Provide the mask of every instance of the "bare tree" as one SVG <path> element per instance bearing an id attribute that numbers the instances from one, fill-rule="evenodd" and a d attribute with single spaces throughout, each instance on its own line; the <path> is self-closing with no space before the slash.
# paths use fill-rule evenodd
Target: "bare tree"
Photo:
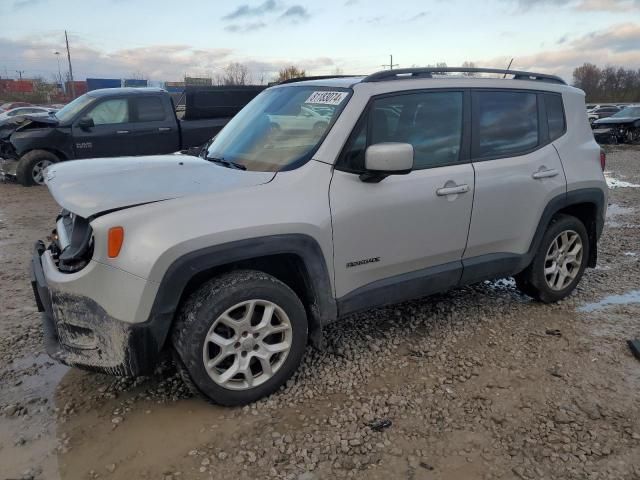
<path id="1" fill-rule="evenodd" d="M 474 62 L 470 61 L 464 61 L 462 65 L 462 68 L 476 68 L 476 64 Z M 473 77 L 477 75 L 476 73 L 472 72 L 463 72 L 463 75 L 466 76 Z"/>
<path id="2" fill-rule="evenodd" d="M 247 66 L 238 62 L 234 62 L 227 65 L 224 70 L 224 75 L 216 77 L 216 82 L 220 85 L 247 85 L 250 81 L 250 74 Z"/>
<path id="3" fill-rule="evenodd" d="M 297 68 L 296 66 L 291 65 L 280 70 L 279 72 L 277 81 L 279 82 L 295 78 L 299 78 L 307 76 L 305 70 Z"/>

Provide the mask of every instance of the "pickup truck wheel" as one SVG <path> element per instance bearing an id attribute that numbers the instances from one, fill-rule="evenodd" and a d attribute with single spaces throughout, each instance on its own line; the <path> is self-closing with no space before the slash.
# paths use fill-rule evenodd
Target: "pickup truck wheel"
<path id="1" fill-rule="evenodd" d="M 229 273 L 208 281 L 188 298 L 181 309 L 173 329 L 172 340 L 179 369 L 187 385 L 196 393 L 203 395 L 215 403 L 230 406 L 247 404 L 272 393 L 285 383 L 299 366 L 306 347 L 308 326 L 305 310 L 300 300 L 288 286 L 268 274 L 258 271 L 244 270 Z"/>
<path id="2" fill-rule="evenodd" d="M 556 302 L 566 297 L 574 290 L 581 278 L 588 262 L 589 254 L 589 242 L 586 228 L 580 220 L 572 216 L 560 214 L 553 219 L 544 235 L 538 250 L 531 264 L 521 273 L 515 276 L 517 287 L 524 293 L 544 303 Z"/>
<path id="3" fill-rule="evenodd" d="M 59 161 L 59 158 L 53 153 L 43 150 L 33 150 L 21 156 L 16 169 L 16 176 L 19 183 L 24 186 L 44 185 L 44 170 L 50 165 Z"/>

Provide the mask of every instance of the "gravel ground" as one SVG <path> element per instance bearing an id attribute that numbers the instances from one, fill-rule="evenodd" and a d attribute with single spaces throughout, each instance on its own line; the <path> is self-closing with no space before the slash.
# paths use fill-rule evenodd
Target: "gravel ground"
<path id="1" fill-rule="evenodd" d="M 280 392 L 247 408 L 220 408 L 190 397 L 170 362 L 165 362 L 152 377 L 131 380 L 83 372 L 52 363 L 42 352 L 42 336 L 27 273 L 31 242 L 46 235 L 58 210 L 45 189 L 0 185 L 0 479 L 181 479 L 264 478 L 304 480 L 337 478 L 376 479 L 640 479 L 640 364 L 630 353 L 624 341 L 640 335 L 640 206 L 640 148 L 619 148 L 609 151 L 608 169 L 612 184 L 607 225 L 601 242 L 598 268 L 587 271 L 575 294 L 557 305 L 540 305 L 517 293 L 511 278 L 485 283 L 425 299 L 352 316 L 327 330 L 328 350 L 308 352 L 299 373 Z"/>

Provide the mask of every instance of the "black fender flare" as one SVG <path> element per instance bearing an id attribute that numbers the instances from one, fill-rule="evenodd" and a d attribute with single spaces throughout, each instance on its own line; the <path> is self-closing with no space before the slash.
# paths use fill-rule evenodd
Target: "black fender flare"
<path id="1" fill-rule="evenodd" d="M 280 254 L 294 254 L 304 265 L 309 289 L 313 299 L 312 304 L 307 306 L 312 317 L 310 321 L 310 336 L 313 344 L 319 347 L 322 343 L 321 327 L 336 320 L 337 309 L 326 261 L 318 242 L 310 236 L 303 234 L 279 234 L 235 241 L 208 247 L 193 251 L 178 258 L 171 264 L 163 276 L 151 309 L 149 320 L 154 326 L 156 331 L 155 337 L 159 340 L 159 345 L 164 344 L 187 285 L 197 275 L 210 270 L 243 261 L 247 261 Z"/>
<path id="2" fill-rule="evenodd" d="M 473 258 L 463 259 L 463 273 L 459 285 L 466 285 L 476 283 L 488 279 L 509 276 L 519 273 L 529 266 L 538 250 L 543 237 L 553 217 L 560 212 L 570 207 L 586 203 L 596 205 L 596 214 L 592 225 L 585 225 L 590 235 L 590 256 L 588 266 L 595 267 L 597 259 L 597 242 L 603 230 L 605 218 L 605 195 L 602 189 L 596 188 L 584 188 L 569 191 L 558 195 L 549 201 L 542 213 L 528 250 L 525 254 L 501 253 L 492 253 Z"/>

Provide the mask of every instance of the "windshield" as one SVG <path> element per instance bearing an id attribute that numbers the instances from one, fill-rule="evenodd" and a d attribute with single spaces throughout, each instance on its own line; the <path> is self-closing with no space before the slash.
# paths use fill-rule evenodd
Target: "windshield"
<path id="1" fill-rule="evenodd" d="M 77 114 L 80 111 L 87 105 L 92 102 L 94 98 L 86 94 L 77 98 L 71 102 L 66 105 L 55 113 L 56 118 L 62 123 L 66 123 L 72 120 Z"/>
<path id="2" fill-rule="evenodd" d="M 346 104 L 350 89 L 298 86 L 289 86 L 266 90 L 259 95 L 236 115 L 214 139 L 207 149 L 207 158 L 221 160 L 239 165 L 244 169 L 259 171 L 277 171 L 294 168 L 310 159 L 331 126 L 335 121 Z"/>
<path id="3" fill-rule="evenodd" d="M 619 117 L 617 118 L 626 117 L 640 117 L 640 106 L 632 106 L 630 107 L 626 107 L 621 110 L 613 115 L 611 116 L 614 117 Z"/>

